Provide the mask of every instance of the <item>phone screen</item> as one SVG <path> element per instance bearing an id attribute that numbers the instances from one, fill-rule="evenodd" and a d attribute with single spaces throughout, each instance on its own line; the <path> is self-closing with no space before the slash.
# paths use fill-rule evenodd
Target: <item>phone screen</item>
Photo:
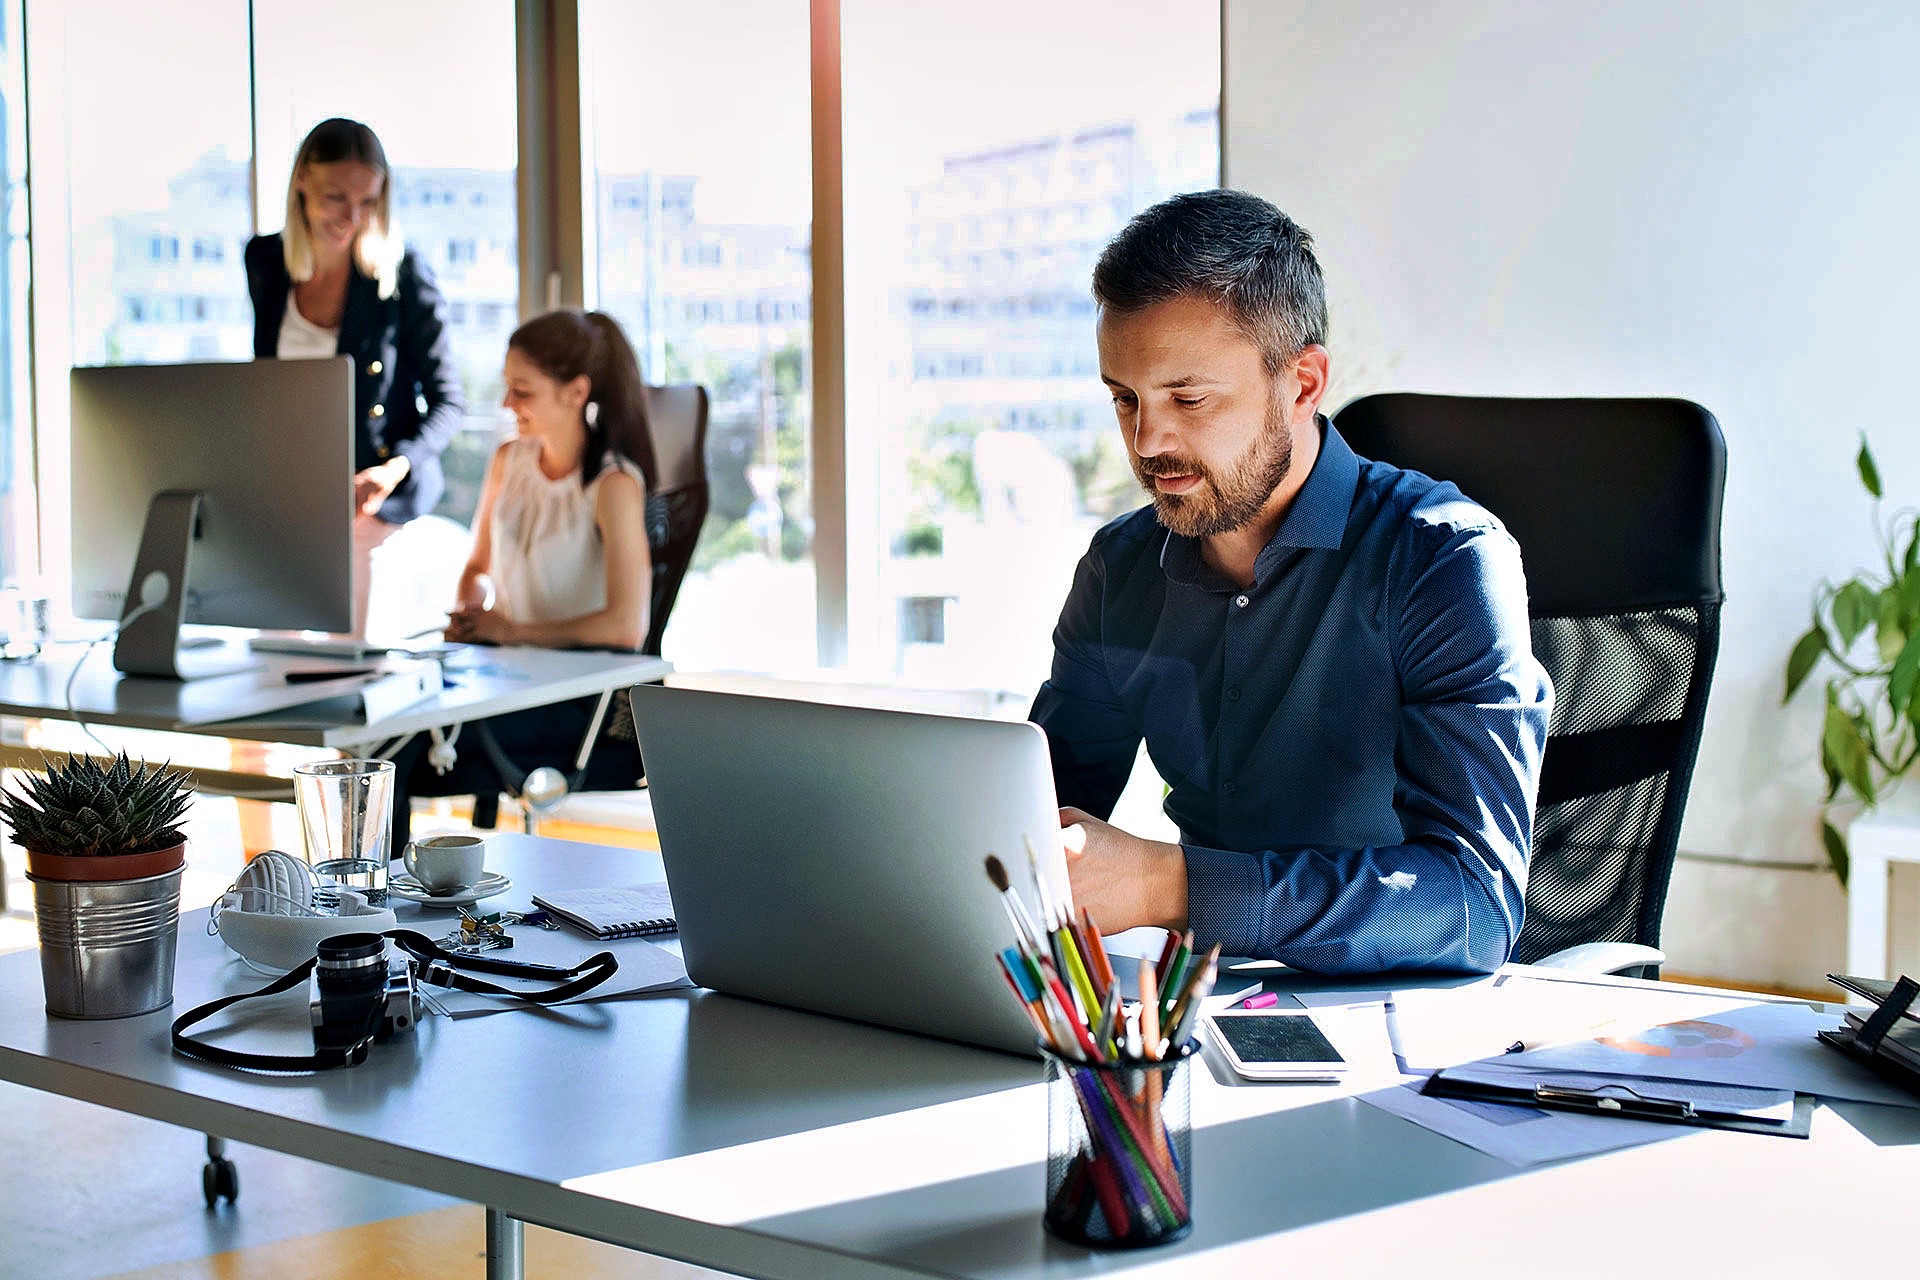
<path id="1" fill-rule="evenodd" d="M 1254 1016 L 1223 1016 L 1210 1019 L 1215 1031 L 1241 1061 L 1248 1064 L 1344 1062 L 1343 1058 L 1308 1015 L 1291 1013 Z"/>

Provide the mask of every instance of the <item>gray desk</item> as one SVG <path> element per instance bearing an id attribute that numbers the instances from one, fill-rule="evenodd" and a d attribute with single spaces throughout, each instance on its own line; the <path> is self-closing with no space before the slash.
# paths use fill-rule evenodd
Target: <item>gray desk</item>
<path id="1" fill-rule="evenodd" d="M 672 669 L 663 659 L 634 654 L 524 648 L 469 648 L 451 658 L 444 669 L 450 683 L 438 696 L 369 724 L 352 695 L 366 677 L 289 685 L 288 670 L 357 669 L 369 664 L 310 657 L 247 653 L 235 644 L 234 658 L 246 658 L 255 668 L 238 674 L 184 682 L 124 676 L 111 667 L 111 645 L 102 643 L 86 654 L 73 689 L 74 710 L 91 723 L 350 750 L 421 730 L 554 703 L 660 678 Z M 0 716 L 70 719 L 65 685 L 85 646 L 60 643 L 32 662 L 0 664 Z"/>
<path id="2" fill-rule="evenodd" d="M 410 1044 L 383 1047 L 366 1066 L 315 1080 L 251 1077 L 176 1060 L 165 1049 L 169 1012 L 119 1022 L 69 1023 L 46 1019 L 33 954 L 0 957 L 0 1078 L 487 1204 L 521 1219 L 741 1274 L 784 1278 L 864 1277 L 1303 1276 L 1808 1275 L 1876 1224 L 1906 1222 L 1920 1177 L 1920 1114 L 1865 1106 L 1818 1112 L 1811 1141 L 1676 1130 L 1673 1141 L 1522 1173 L 1321 1086 L 1230 1087 L 1203 1072 L 1195 1077 L 1195 1233 L 1185 1242 L 1146 1253 L 1093 1255 L 1050 1240 L 1039 1226 L 1046 1124 L 1037 1063 L 695 991 L 538 1014 L 518 1011 L 454 1023 L 431 1018 Z M 521 836 L 499 836 L 494 861 L 517 885 L 498 902 L 524 904 L 528 887 L 632 882 L 659 875 L 655 856 Z M 175 1009 L 254 982 L 204 933 L 198 912 L 183 922 Z M 249 1030 L 251 1047 L 301 1043 L 297 1003 Z M 0 1240 L 0 1274 L 21 1267 Z"/>

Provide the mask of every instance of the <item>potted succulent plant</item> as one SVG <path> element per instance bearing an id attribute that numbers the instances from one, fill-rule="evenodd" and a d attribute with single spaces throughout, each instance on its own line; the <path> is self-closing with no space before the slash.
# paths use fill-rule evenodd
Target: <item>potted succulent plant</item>
<path id="1" fill-rule="evenodd" d="M 1843 887 L 1848 880 L 1849 858 L 1846 839 L 1832 817 L 1832 807 L 1850 792 L 1865 812 L 1878 806 L 1920 759 L 1920 514 L 1909 510 L 1885 520 L 1877 512 L 1884 491 L 1876 461 L 1863 435 L 1855 463 L 1862 483 L 1876 506 L 1875 527 L 1880 545 L 1880 565 L 1836 583 L 1822 581 L 1814 593 L 1812 624 L 1793 646 L 1786 671 L 1785 698 L 1790 700 L 1816 668 L 1829 667 L 1819 753 L 1827 784 L 1823 802 L 1822 833 L 1828 856 Z"/>
<path id="2" fill-rule="evenodd" d="M 181 828 L 191 797 L 185 772 L 133 763 L 122 753 L 107 766 L 85 755 L 48 763 L 44 774 L 28 774 L 23 788 L 0 790 L 0 815 L 10 828 L 13 841 L 26 851 L 28 879 L 33 886 L 48 1012 L 65 1017 L 108 1018 L 149 1012 L 171 1003 L 185 841 Z"/>

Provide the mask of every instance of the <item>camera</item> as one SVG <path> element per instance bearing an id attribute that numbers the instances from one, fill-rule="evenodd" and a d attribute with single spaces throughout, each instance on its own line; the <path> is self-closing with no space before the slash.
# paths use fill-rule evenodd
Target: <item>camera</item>
<path id="1" fill-rule="evenodd" d="M 350 1066 L 364 1061 L 370 1045 L 411 1029 L 417 1019 L 414 970 L 410 957 L 390 953 L 386 939 L 377 933 L 336 934 L 319 942 L 310 984 L 309 1013 L 316 1052 L 341 1052 Z"/>

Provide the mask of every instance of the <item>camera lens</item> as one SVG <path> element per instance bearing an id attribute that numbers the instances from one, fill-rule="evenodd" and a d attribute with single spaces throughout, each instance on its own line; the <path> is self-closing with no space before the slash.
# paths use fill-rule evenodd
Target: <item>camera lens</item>
<path id="1" fill-rule="evenodd" d="M 383 982 L 386 974 L 385 937 L 374 933 L 339 934 L 322 940 L 317 945 L 316 976 L 324 986 L 343 985 L 358 985 Z"/>

